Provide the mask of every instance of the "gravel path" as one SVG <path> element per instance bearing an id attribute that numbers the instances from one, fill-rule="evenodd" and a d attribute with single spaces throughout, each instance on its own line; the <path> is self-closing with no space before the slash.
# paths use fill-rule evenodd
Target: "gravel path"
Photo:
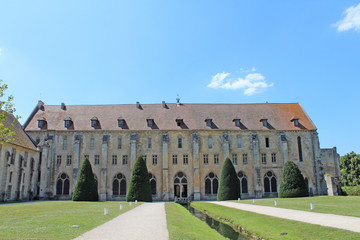
<path id="1" fill-rule="evenodd" d="M 76 240 L 92 239 L 97 240 L 101 239 L 106 240 L 118 239 L 135 240 L 139 239 L 144 240 L 144 239 L 151 240 L 165 240 L 169 239 L 169 234 L 167 228 L 165 208 L 165 204 L 162 202 L 160 203 L 145 203 L 109 221 L 104 224 L 99 226 L 92 230 L 85 233 L 77 238 Z"/>
<path id="2" fill-rule="evenodd" d="M 263 206 L 247 204 L 232 202 L 209 202 L 216 204 L 224 206 L 238 209 L 257 213 L 270 216 L 292 220 L 330 227 L 347 230 L 360 233 L 360 218 L 355 217 L 345 216 L 330 214 L 319 213 L 288 209 L 272 207 Z"/>

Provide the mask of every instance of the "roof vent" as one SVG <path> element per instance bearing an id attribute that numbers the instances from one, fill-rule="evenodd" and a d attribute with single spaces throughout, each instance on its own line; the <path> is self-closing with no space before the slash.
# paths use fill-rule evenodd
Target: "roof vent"
<path id="1" fill-rule="evenodd" d="M 66 110 L 66 106 L 65 103 L 61 103 L 61 109 L 65 111 Z"/>
<path id="2" fill-rule="evenodd" d="M 140 102 L 136 102 L 136 108 L 141 109 L 141 107 Z"/>
<path id="3" fill-rule="evenodd" d="M 166 102 L 164 101 L 162 101 L 162 107 L 165 108 L 166 108 Z"/>
<path id="4" fill-rule="evenodd" d="M 264 118 L 262 118 L 261 117 L 260 122 L 262 122 L 262 124 L 264 127 L 268 127 L 268 119 Z"/>
<path id="5" fill-rule="evenodd" d="M 299 118 L 295 116 L 291 119 L 291 122 L 295 123 L 294 124 L 294 126 L 299 127 L 300 123 L 299 125 Z"/>
<path id="6" fill-rule="evenodd" d="M 177 103 L 177 107 L 178 106 L 182 105 L 180 103 L 180 99 L 178 94 L 176 99 Z"/>
<path id="7" fill-rule="evenodd" d="M 233 119 L 233 122 L 235 122 L 235 126 L 238 127 L 242 126 L 241 125 L 240 120 L 242 119 Z"/>
<path id="8" fill-rule="evenodd" d="M 206 125 L 206 126 L 211 127 L 212 125 L 212 119 L 210 119 L 209 117 L 205 119 Z"/>

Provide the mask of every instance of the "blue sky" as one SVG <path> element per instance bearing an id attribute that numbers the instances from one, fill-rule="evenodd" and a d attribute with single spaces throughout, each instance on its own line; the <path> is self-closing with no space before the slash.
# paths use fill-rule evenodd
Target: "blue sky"
<path id="1" fill-rule="evenodd" d="M 178 93 L 183 103 L 254 103 L 273 102 L 277 103 L 300 102 L 318 128 L 321 147 L 336 147 L 341 155 L 351 151 L 360 152 L 359 130 L 357 123 L 360 118 L 360 108 L 358 103 L 360 83 L 360 1 L 345 0 L 279 1 L 238 1 L 3 1 L 0 5 L 0 78 L 9 85 L 8 93 L 14 94 L 17 112 L 24 122 L 38 101 L 42 100 L 47 104 L 109 104 L 148 103 L 175 102 Z"/>

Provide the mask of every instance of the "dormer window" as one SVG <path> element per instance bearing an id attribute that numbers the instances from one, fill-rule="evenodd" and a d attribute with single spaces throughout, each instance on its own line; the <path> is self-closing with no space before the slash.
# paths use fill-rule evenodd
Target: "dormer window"
<path id="1" fill-rule="evenodd" d="M 64 119 L 64 122 L 65 128 L 71 128 L 73 126 L 73 122 L 71 118 L 69 117 L 68 117 Z"/>
<path id="2" fill-rule="evenodd" d="M 183 119 L 177 118 L 176 120 L 177 126 L 181 126 L 183 123 Z"/>
<path id="3" fill-rule="evenodd" d="M 93 117 L 91 120 L 91 127 L 95 128 L 99 126 L 99 121 L 97 117 Z"/>
<path id="4" fill-rule="evenodd" d="M 154 120 L 152 119 L 147 119 L 147 125 L 148 127 L 152 127 L 154 124 Z"/>
<path id="5" fill-rule="evenodd" d="M 118 126 L 122 128 L 123 127 L 125 126 L 125 119 L 124 119 L 120 117 L 119 119 L 118 117 Z"/>
<path id="6" fill-rule="evenodd" d="M 299 118 L 295 117 L 294 116 L 291 120 L 292 123 L 293 121 L 294 125 L 294 126 L 298 127 L 299 125 Z"/>
<path id="7" fill-rule="evenodd" d="M 268 127 L 268 119 L 264 119 L 264 118 L 259 121 L 262 122 L 262 124 L 264 127 Z"/>
<path id="8" fill-rule="evenodd" d="M 233 119 L 233 122 L 235 122 L 235 126 L 238 127 L 240 127 L 240 119 Z"/>
<path id="9" fill-rule="evenodd" d="M 209 118 L 205 119 L 206 125 L 206 126 L 211 127 L 212 123 L 212 119 Z"/>
<path id="10" fill-rule="evenodd" d="M 47 122 L 45 118 L 43 117 L 39 119 L 38 120 L 38 127 L 41 129 L 43 129 L 47 127 Z"/>

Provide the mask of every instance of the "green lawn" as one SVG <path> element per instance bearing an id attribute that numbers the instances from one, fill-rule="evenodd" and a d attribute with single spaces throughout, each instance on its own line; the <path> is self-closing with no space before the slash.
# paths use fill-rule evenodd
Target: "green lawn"
<path id="1" fill-rule="evenodd" d="M 192 202 L 191 206 L 212 216 L 224 220 L 229 224 L 245 228 L 245 230 L 259 237 L 267 239 L 348 239 L 360 239 L 360 234 L 348 231 L 314 225 L 301 222 L 287 220 L 268 216 L 234 209 L 209 203 L 199 202 Z M 287 235 L 280 235 L 283 233 L 287 233 Z"/>
<path id="2" fill-rule="evenodd" d="M 227 239 L 223 237 L 213 229 L 212 229 L 204 222 L 194 216 L 187 210 L 182 206 L 178 204 L 174 203 L 166 203 L 165 206 L 167 218 L 167 224 L 169 235 L 170 240 L 190 240 L 201 239 L 212 240 L 212 239 L 216 240 Z"/>
<path id="3" fill-rule="evenodd" d="M 61 201 L 50 201 L 48 202 L 22 203 L 20 204 L 0 205 L 0 239 L 61 239 L 72 239 L 92 229 L 141 204 L 129 206 L 129 203 L 123 202 L 83 202 Z M 104 207 L 108 208 L 109 214 L 104 216 Z M 123 210 L 119 210 L 120 204 L 123 204 Z M 79 225 L 79 227 L 73 227 L 73 225 Z"/>
<path id="4" fill-rule="evenodd" d="M 274 207 L 274 201 L 277 199 L 278 203 L 277 207 L 290 209 L 310 211 L 310 203 L 314 203 L 315 207 L 314 212 L 324 213 L 328 213 L 349 216 L 360 217 L 360 196 L 319 196 L 315 197 L 295 198 L 282 198 L 260 199 L 255 199 L 255 205 L 259 205 L 270 206 Z M 241 203 L 253 204 L 251 200 L 240 200 Z"/>

